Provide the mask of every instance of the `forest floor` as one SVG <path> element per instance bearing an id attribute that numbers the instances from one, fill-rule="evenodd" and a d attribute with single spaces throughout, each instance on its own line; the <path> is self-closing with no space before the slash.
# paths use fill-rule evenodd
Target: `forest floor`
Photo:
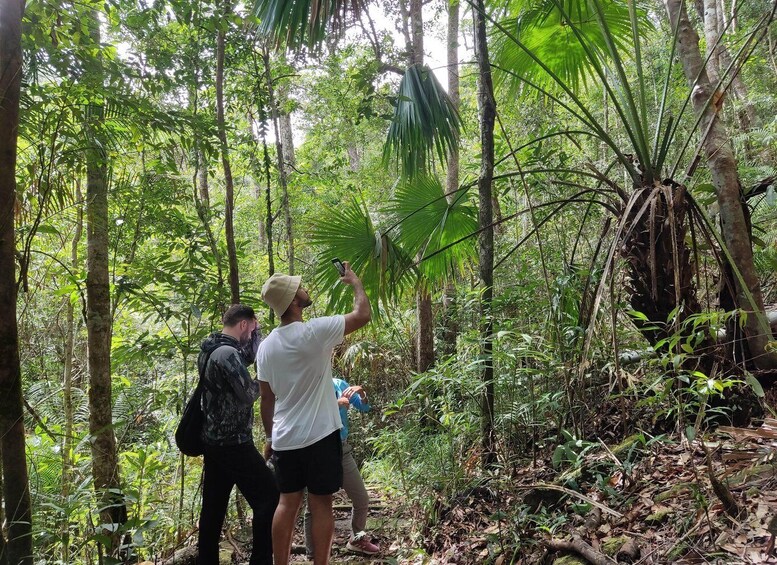
<path id="1" fill-rule="evenodd" d="M 513 469 L 509 480 L 493 480 L 462 495 L 440 513 L 438 523 L 428 530 L 424 545 L 436 563 L 552 564 L 556 565 L 633 563 L 656 564 L 734 564 L 777 563 L 774 553 L 777 521 L 777 420 L 768 418 L 755 428 L 722 427 L 693 442 L 682 444 L 666 439 L 649 442 L 637 435 L 617 446 L 591 446 L 573 469 L 560 474 L 547 462 L 540 461 L 529 468 Z"/>
<path id="2" fill-rule="evenodd" d="M 506 564 L 556 565 L 636 563 L 645 564 L 777 564 L 774 539 L 777 532 L 777 419 L 767 418 L 748 428 L 721 427 L 691 442 L 672 440 L 669 434 L 648 441 L 638 433 L 617 445 L 589 442 L 575 464 L 561 470 L 554 468 L 550 456 L 526 467 L 504 468 L 490 477 L 473 480 L 471 489 L 439 501 L 434 524 L 421 524 L 411 516 L 413 505 L 403 500 L 391 500 L 373 488 L 368 530 L 383 551 L 374 557 L 355 556 L 344 549 L 350 532 L 350 506 L 341 492 L 335 500 L 336 529 L 331 563 Z M 311 563 L 304 556 L 301 520 L 295 531 L 293 563 Z M 233 554 L 225 563 L 243 561 Z"/>

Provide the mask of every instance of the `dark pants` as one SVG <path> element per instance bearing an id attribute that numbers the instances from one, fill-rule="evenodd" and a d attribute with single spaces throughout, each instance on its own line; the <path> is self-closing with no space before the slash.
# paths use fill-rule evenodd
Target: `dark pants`
<path id="1" fill-rule="evenodd" d="M 204 456 L 203 500 L 199 523 L 199 563 L 203 565 L 218 565 L 218 545 L 232 487 L 236 485 L 253 510 L 253 548 L 249 565 L 272 565 L 272 542 L 271 533 L 272 521 L 279 496 L 274 477 L 267 467 L 263 458 L 251 442 L 235 446 L 206 446 Z"/>

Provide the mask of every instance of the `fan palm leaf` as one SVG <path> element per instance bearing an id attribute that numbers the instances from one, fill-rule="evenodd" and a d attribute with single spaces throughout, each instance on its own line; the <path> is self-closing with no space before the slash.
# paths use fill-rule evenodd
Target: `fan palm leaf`
<path id="1" fill-rule="evenodd" d="M 400 83 L 395 111 L 387 136 L 383 152 L 384 164 L 396 160 L 402 174 L 408 178 L 430 170 L 436 161 L 445 163 L 451 150 L 458 146 L 461 126 L 461 119 L 451 100 L 428 66 L 415 64 L 408 67 Z"/>
<path id="2" fill-rule="evenodd" d="M 621 0 L 603 0 L 599 2 L 572 0 L 515 0 L 509 4 L 510 15 L 501 22 L 505 29 L 521 42 L 525 49 L 519 46 L 504 33 L 495 33 L 493 59 L 498 67 L 511 70 L 519 76 L 548 89 L 553 89 L 560 79 L 576 92 L 595 75 L 590 59 L 594 55 L 600 62 L 608 57 L 608 44 L 611 39 L 618 48 L 628 48 L 633 40 L 629 6 Z M 496 80 L 515 91 L 523 84 L 515 75 L 498 73 Z M 544 67 L 528 54 L 527 49 L 543 62 Z"/>
<path id="3" fill-rule="evenodd" d="M 327 311 L 337 311 L 346 308 L 350 299 L 339 279 L 336 271 L 331 264 L 331 259 L 336 257 L 349 262 L 352 269 L 361 279 L 372 304 L 374 312 L 379 312 L 380 302 L 387 303 L 401 294 L 403 290 L 410 287 L 415 279 L 410 258 L 389 236 L 376 228 L 364 203 L 354 198 L 338 207 L 327 209 L 311 230 L 311 242 L 318 247 L 314 279 L 317 287 L 329 295 Z"/>
<path id="4" fill-rule="evenodd" d="M 477 210 L 468 200 L 466 191 L 459 191 L 450 203 L 446 200 L 444 188 L 437 177 L 425 175 L 416 177 L 400 184 L 389 204 L 388 210 L 397 220 L 398 233 L 397 242 L 409 256 L 421 256 L 419 270 L 425 279 L 432 281 L 443 279 L 463 270 L 469 262 L 477 257 L 475 237 L 465 238 L 478 230 Z M 450 244 L 463 239 L 460 243 L 445 249 Z"/>
<path id="5" fill-rule="evenodd" d="M 328 35 L 340 35 L 345 29 L 347 15 L 357 16 L 365 7 L 364 0 L 254 0 L 253 14 L 260 20 L 259 27 L 260 31 L 270 37 L 278 44 L 284 43 L 290 48 L 294 49 L 306 46 L 314 50 Z"/>

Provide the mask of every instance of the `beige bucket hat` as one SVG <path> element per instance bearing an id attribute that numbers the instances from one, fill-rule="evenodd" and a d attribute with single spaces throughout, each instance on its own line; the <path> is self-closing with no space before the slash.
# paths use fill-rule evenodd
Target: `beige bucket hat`
<path id="1" fill-rule="evenodd" d="M 286 312 L 301 284 L 301 276 L 290 276 L 285 274 L 275 273 L 264 284 L 262 288 L 261 295 L 263 301 L 271 307 L 279 318 Z"/>

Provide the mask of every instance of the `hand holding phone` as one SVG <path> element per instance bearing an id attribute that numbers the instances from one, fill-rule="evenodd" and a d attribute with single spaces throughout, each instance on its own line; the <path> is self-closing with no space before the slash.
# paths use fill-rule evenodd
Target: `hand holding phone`
<path id="1" fill-rule="evenodd" d="M 340 277 L 341 277 L 345 276 L 346 270 L 345 266 L 342 261 L 341 262 L 339 258 L 333 258 L 332 261 L 333 264 L 339 273 Z"/>

